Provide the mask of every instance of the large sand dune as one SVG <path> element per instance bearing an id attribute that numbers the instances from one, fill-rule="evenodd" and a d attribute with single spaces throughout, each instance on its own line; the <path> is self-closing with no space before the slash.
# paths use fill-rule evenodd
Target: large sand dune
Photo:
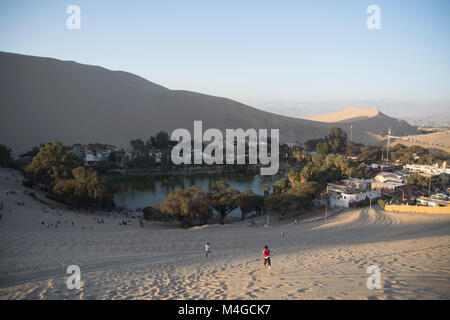
<path id="1" fill-rule="evenodd" d="M 92 215 L 78 214 L 56 206 L 46 212 L 41 211 L 45 205 L 22 194 L 24 189 L 20 184 L 21 177 L 9 170 L 0 169 L 0 202 L 4 203 L 0 225 L 0 298 L 7 299 L 272 299 L 450 299 L 450 265 L 449 258 L 450 232 L 450 216 L 388 213 L 376 208 L 372 212 L 365 208 L 331 213 L 325 223 L 320 214 L 294 224 L 289 221 L 271 223 L 269 227 L 250 227 L 244 222 L 227 225 L 212 225 L 184 230 L 153 223 L 142 229 L 134 221 L 128 226 L 118 226 L 119 219 L 99 213 Z M 82 285 L 80 290 L 67 290 L 65 269 L 72 264 L 80 265 Z M 368 268 L 371 264 L 381 267 L 381 290 L 369 290 L 366 285 Z M 266 243 L 272 250 L 273 276 L 264 272 L 259 257 Z M 212 256 L 206 260 L 203 255 L 203 246 L 206 241 L 211 242 Z M 58 220 L 62 222 L 58 229 L 43 227 L 40 222 L 53 223 Z M 64 220 L 75 222 L 73 228 L 64 226 Z M 16 190 L 18 194 L 5 196 L 6 190 Z M 17 206 L 13 201 L 24 201 L 26 206 Z M 93 219 L 104 218 L 105 224 L 99 224 Z"/>
<path id="2" fill-rule="evenodd" d="M 228 129 L 239 128 L 280 129 L 280 142 L 300 142 L 323 137 L 327 134 L 329 128 L 339 124 L 349 134 L 349 123 L 321 122 L 289 117 L 263 111 L 229 99 L 181 90 L 171 90 L 130 73 L 109 70 L 96 66 L 85 65 L 74 62 L 0 52 L 0 90 L 2 94 L 0 101 L 0 143 L 7 145 L 16 155 L 24 152 L 39 144 L 56 140 L 68 145 L 79 143 L 85 144 L 99 142 L 128 148 L 130 140 L 138 138 L 148 140 L 150 136 L 161 130 L 169 132 L 178 128 L 186 128 L 192 131 L 194 120 L 202 120 L 204 130 L 209 128 Z M 385 135 L 390 126 L 396 135 L 416 134 L 417 130 L 408 124 L 383 115 L 370 118 L 353 119 L 353 139 L 358 142 L 369 144 L 380 144 L 368 132 Z"/>
<path id="3" fill-rule="evenodd" d="M 376 109 L 370 109 L 350 108 L 346 108 L 346 109 L 331 113 L 327 114 L 320 115 L 308 118 L 310 120 L 329 123 L 338 122 L 355 121 L 359 119 L 366 119 L 376 117 L 380 112 Z"/>

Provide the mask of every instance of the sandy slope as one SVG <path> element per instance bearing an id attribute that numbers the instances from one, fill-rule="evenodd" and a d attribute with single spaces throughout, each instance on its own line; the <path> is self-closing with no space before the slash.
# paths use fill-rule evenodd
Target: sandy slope
<path id="1" fill-rule="evenodd" d="M 387 213 L 376 209 L 371 212 L 367 209 L 351 209 L 328 217 L 325 224 L 322 220 L 312 219 L 296 224 L 274 222 L 270 227 L 248 227 L 246 222 L 222 226 L 216 225 L 182 230 L 151 224 L 142 229 L 134 222 L 129 226 L 118 226 L 118 219 L 104 215 L 105 224 L 97 224 L 92 215 L 88 216 L 58 209 L 42 211 L 43 204 L 24 196 L 25 206 L 18 206 L 13 202 L 21 199 L 22 195 L 6 196 L 4 191 L 13 189 L 21 192 L 20 177 L 11 177 L 12 171 L 0 169 L 0 201 L 5 204 L 0 222 L 0 299 L 179 299 L 357 299 L 422 299 L 429 298 L 450 299 L 450 269 L 449 256 L 450 234 L 450 216 L 430 216 L 415 214 Z M 66 279 L 65 270 L 70 263 L 81 266 L 82 290 L 68 290 L 65 283 Z M 367 267 L 374 264 L 381 268 L 382 290 L 367 290 Z M 269 276 L 263 271 L 259 257 L 265 243 L 271 248 L 274 276 Z M 76 222 L 74 227 L 47 228 L 39 223 L 43 220 L 47 223 L 65 219 Z M 213 253 L 207 260 L 202 256 L 205 241 L 211 242 Z"/>
<path id="2" fill-rule="evenodd" d="M 144 140 L 162 130 L 169 133 L 178 128 L 185 128 L 192 133 L 194 121 L 202 120 L 203 130 L 210 128 L 224 129 L 279 129 L 280 141 L 284 143 L 304 142 L 327 135 L 329 128 L 338 125 L 349 134 L 349 122 L 332 123 L 339 120 L 331 118 L 329 123 L 308 120 L 285 116 L 261 110 L 230 99 L 182 90 L 171 90 L 127 72 L 109 70 L 101 67 L 81 64 L 70 61 L 0 52 L 0 91 L 2 92 L 0 108 L 0 135 L 2 143 L 10 147 L 15 155 L 21 154 L 42 143 L 57 140 L 66 145 L 77 143 L 85 144 L 98 142 L 128 148 L 130 140 L 140 138 Z M 385 134 L 390 126 L 395 135 L 416 134 L 417 130 L 408 124 L 381 114 L 372 118 L 362 117 L 352 119 L 354 141 L 366 144 L 378 144 L 379 142 L 366 132 Z"/>
<path id="3" fill-rule="evenodd" d="M 333 123 L 342 121 L 360 119 L 368 118 L 372 118 L 378 115 L 379 111 L 376 109 L 370 109 L 350 108 L 346 108 L 346 109 L 332 113 L 326 114 L 321 115 L 308 118 L 306 119 L 310 120 L 329 123 Z"/>
<path id="4" fill-rule="evenodd" d="M 450 153 L 450 130 L 445 131 L 418 135 L 413 135 L 405 136 L 395 140 L 391 145 L 401 144 L 405 146 L 409 146 L 418 145 L 427 148 L 439 149 Z"/>

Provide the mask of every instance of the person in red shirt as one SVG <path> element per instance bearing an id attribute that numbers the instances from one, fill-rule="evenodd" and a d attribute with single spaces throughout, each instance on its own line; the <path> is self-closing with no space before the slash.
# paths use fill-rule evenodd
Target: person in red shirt
<path id="1" fill-rule="evenodd" d="M 271 268 L 270 251 L 268 248 L 268 246 L 266 245 L 263 251 L 262 257 L 264 260 L 264 270 L 265 268 L 265 271 L 268 266 L 268 270 L 272 275 Z"/>

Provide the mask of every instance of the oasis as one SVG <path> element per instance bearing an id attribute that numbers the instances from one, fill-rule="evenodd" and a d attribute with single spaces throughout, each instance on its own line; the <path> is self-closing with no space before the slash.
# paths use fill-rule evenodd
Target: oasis
<path id="1" fill-rule="evenodd" d="M 201 164 L 205 163 L 209 165 L 216 164 L 224 164 L 224 146 L 225 144 L 225 152 L 226 164 L 246 164 L 246 160 L 247 138 L 248 140 L 248 164 L 260 164 L 266 166 L 260 168 L 261 175 L 273 175 L 277 173 L 279 169 L 279 129 L 270 129 L 270 141 L 268 144 L 268 129 L 249 129 L 245 131 L 242 129 L 225 129 L 225 135 L 226 139 L 224 144 L 223 135 L 221 130 L 213 128 L 208 129 L 203 133 L 203 128 L 202 121 L 194 121 L 194 133 L 192 138 L 189 130 L 181 128 L 174 130 L 171 134 L 171 140 L 179 142 L 172 150 L 171 155 L 171 160 L 175 165 L 186 164 L 192 164 L 192 144 L 193 146 L 194 164 Z M 210 142 L 203 150 L 203 142 Z M 268 146 L 270 142 L 270 153 Z"/>

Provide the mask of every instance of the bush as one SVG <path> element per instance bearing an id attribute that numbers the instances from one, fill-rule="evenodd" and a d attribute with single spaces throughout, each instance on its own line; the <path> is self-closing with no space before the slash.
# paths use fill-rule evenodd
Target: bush
<path id="1" fill-rule="evenodd" d="M 150 221 L 169 221 L 169 219 L 167 215 L 160 211 L 158 207 L 157 207 L 150 206 L 143 209 L 143 215 L 145 220 Z"/>
<path id="2" fill-rule="evenodd" d="M 386 201 L 381 199 L 378 199 L 377 201 L 378 205 L 384 209 L 386 204 Z"/>

